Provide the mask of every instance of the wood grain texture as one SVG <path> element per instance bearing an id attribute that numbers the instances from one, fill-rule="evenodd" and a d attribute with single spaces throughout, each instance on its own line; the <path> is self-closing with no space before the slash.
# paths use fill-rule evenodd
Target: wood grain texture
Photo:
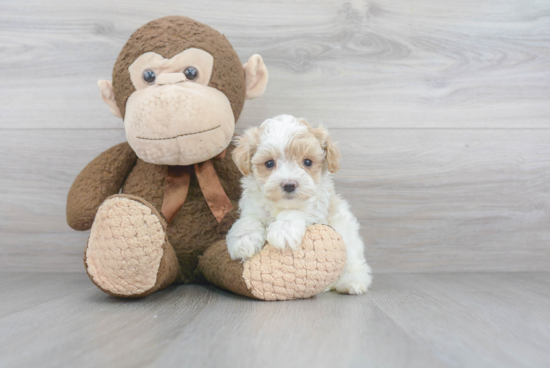
<path id="1" fill-rule="evenodd" d="M 93 2 L 24 0 L 0 3 L 0 132 L 0 270 L 82 271 L 82 253 L 88 234 L 71 231 L 65 223 L 65 195 L 78 172 L 100 152 L 125 139 L 122 122 L 109 114 L 99 97 L 96 80 L 109 77 L 119 51 L 130 34 L 147 21 L 170 14 L 184 14 L 215 27 L 228 37 L 244 62 L 253 52 L 262 54 L 271 74 L 266 96 L 247 102 L 237 131 L 280 113 L 290 113 L 329 127 L 344 152 L 341 172 L 336 175 L 337 188 L 352 204 L 352 208 L 361 221 L 369 261 L 376 272 L 497 271 L 544 271 L 550 267 L 550 129 L 550 2 L 544 0 L 426 1 L 383 0 L 379 1 L 291 0 L 117 1 L 98 0 Z"/>
<path id="2" fill-rule="evenodd" d="M 155 1 L 122 1 L 100 0 L 89 2 L 62 0 L 44 2 L 34 0 L 0 3 L 0 68 L 4 71 L 0 97 L 2 127 L 23 129 L 46 128 L 109 128 L 122 125 L 102 105 L 96 85 L 96 80 L 110 77 L 113 65 L 124 42 L 135 29 L 150 20 L 172 14 L 187 15 L 212 26 L 228 36 L 244 63 L 253 52 L 263 54 L 270 71 L 270 84 L 265 97 L 248 103 L 241 120 L 245 124 L 255 124 L 261 119 L 284 112 L 321 120 L 329 127 L 470 127 L 530 127 L 547 128 L 550 114 L 550 36 L 547 31 L 550 26 L 550 2 L 543 0 L 491 0 L 480 3 L 474 0 L 414 1 L 399 0 L 237 1 L 212 0 L 194 1 L 165 0 Z"/>
<path id="3" fill-rule="evenodd" d="M 311 299 L 286 302 L 265 302 L 247 299 L 215 288 L 194 285 L 173 287 L 140 300 L 121 300 L 102 293 L 82 274 L 35 274 L 61 286 L 68 283 L 81 290 L 44 297 L 43 283 L 28 279 L 26 275 L 0 273 L 0 279 L 12 286 L 0 294 L 0 367 L 114 366 L 121 367 L 215 367 L 224 366 L 255 367 L 521 367 L 547 367 L 550 363 L 550 286 L 548 273 L 415 274 L 378 275 L 366 296 L 345 296 L 325 292 Z M 18 310 L 7 304 L 7 300 L 13 300 Z"/>
<path id="4" fill-rule="evenodd" d="M 534 130 L 517 131 L 503 130 L 356 130 L 332 129 L 333 138 L 339 142 L 343 153 L 342 168 L 335 176 L 337 191 L 347 198 L 362 224 L 361 232 L 366 244 L 368 261 L 376 272 L 477 271 L 544 271 L 550 268 L 550 234 L 548 209 L 550 204 L 550 132 Z M 6 132 L 0 138 L 0 157 L 7 157 L 22 144 L 29 144 L 28 151 L 2 163 L 4 175 L 0 178 L 0 186 L 10 189 L 0 194 L 0 231 L 3 245 L 0 249 L 0 264 L 3 270 L 82 271 L 82 253 L 89 233 L 72 231 L 66 224 L 65 211 L 66 196 L 72 181 L 81 169 L 101 151 L 125 139 L 123 130 L 47 130 L 41 131 L 19 130 Z M 81 145 L 83 134 L 89 144 Z"/>
<path id="5" fill-rule="evenodd" d="M 17 313 L 36 305 L 67 296 L 78 291 L 86 290 L 90 291 L 95 289 L 95 285 L 84 282 L 84 278 L 69 274 L 61 275 L 57 273 L 8 273 L 2 272 L 0 279 L 0 288 L 1 292 L 0 301 L 0 318 L 13 313 Z"/>

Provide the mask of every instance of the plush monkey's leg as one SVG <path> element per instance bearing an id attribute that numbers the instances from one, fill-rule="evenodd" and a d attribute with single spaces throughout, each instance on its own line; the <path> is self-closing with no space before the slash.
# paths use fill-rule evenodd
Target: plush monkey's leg
<path id="1" fill-rule="evenodd" d="M 84 260 L 87 272 L 94 284 L 105 292 L 115 296 L 124 297 L 141 297 L 166 287 L 173 282 L 177 274 L 179 267 L 176 255 L 166 236 L 166 223 L 157 210 L 149 203 L 138 197 L 126 195 L 112 195 L 99 208 L 94 221 L 85 254 Z"/>
<path id="2" fill-rule="evenodd" d="M 345 246 L 340 235 L 329 226 L 316 224 L 308 227 L 301 246 L 295 250 L 288 249 L 279 250 L 268 244 L 256 255 L 244 262 L 231 260 L 224 240 L 215 243 L 205 251 L 199 260 L 199 270 L 207 280 L 219 286 L 239 294 L 262 300 L 286 300 L 302 298 L 308 298 L 323 291 L 337 279 L 345 266 L 346 258 Z"/>

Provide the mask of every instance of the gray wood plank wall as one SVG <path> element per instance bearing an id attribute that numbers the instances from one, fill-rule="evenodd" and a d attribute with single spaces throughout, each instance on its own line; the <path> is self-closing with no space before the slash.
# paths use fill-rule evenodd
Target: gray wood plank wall
<path id="1" fill-rule="evenodd" d="M 147 21 L 170 14 L 186 15 L 213 26 L 227 36 L 244 62 L 253 52 L 262 54 L 270 72 L 270 83 L 264 98 L 247 102 L 238 131 L 279 113 L 289 113 L 329 127 L 343 152 L 342 170 L 336 175 L 337 188 L 351 203 L 362 223 L 369 261 L 376 272 L 495 271 L 538 271 L 550 268 L 550 2 L 545 0 L 335 1 L 293 1 L 289 0 L 239 1 L 212 0 L 106 1 L 1 1 L 0 6 L 0 270 L 80 271 L 87 234 L 73 231 L 65 224 L 65 201 L 67 191 L 78 172 L 101 151 L 125 139 L 122 122 L 111 116 L 99 97 L 95 81 L 108 78 L 121 47 L 132 32 Z"/>

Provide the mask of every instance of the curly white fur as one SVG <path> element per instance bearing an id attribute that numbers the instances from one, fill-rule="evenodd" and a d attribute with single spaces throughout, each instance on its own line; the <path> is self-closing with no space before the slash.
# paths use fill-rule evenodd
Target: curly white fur
<path id="1" fill-rule="evenodd" d="M 230 230 L 227 237 L 228 250 L 232 259 L 246 260 L 261 250 L 266 241 L 273 246 L 281 249 L 288 247 L 295 249 L 300 245 L 307 226 L 317 223 L 330 225 L 341 235 L 346 246 L 347 256 L 346 266 L 340 277 L 328 290 L 336 289 L 339 293 L 358 294 L 365 293 L 372 280 L 370 268 L 366 262 L 364 254 L 364 245 L 359 233 L 359 223 L 350 210 L 348 203 L 335 192 L 329 168 L 338 168 L 338 152 L 331 142 L 327 131 L 321 127 L 313 128 L 303 120 L 287 115 L 281 115 L 265 121 L 258 127 L 248 129 L 238 143 L 233 158 L 245 176 L 242 180 L 243 194 L 239 202 L 241 217 Z M 296 190 L 290 193 L 285 191 L 283 185 L 289 182 L 296 183 Z M 266 169 L 264 165 L 266 160 L 273 160 L 276 165 L 272 168 Z M 306 158 L 314 160 L 312 167 L 305 167 L 302 161 Z"/>

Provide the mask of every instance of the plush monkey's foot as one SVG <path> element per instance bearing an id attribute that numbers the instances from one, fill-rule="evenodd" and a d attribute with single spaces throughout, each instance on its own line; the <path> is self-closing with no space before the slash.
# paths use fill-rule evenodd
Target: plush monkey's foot
<path id="1" fill-rule="evenodd" d="M 268 244 L 257 254 L 244 262 L 230 259 L 225 241 L 219 241 L 208 248 L 199 261 L 199 270 L 207 280 L 219 286 L 245 296 L 263 300 L 286 300 L 302 298 L 308 298 L 323 291 L 338 279 L 345 265 L 346 259 L 345 245 L 340 235 L 329 226 L 316 224 L 308 227 L 305 234 L 301 245 L 296 249 L 287 249 L 280 250 Z"/>
<path id="2" fill-rule="evenodd" d="M 87 272 L 91 279 L 100 289 L 112 295 L 123 297 L 142 297 L 171 284 L 177 275 L 178 265 L 176 254 L 166 238 L 166 224 L 158 212 L 151 204 L 140 198 L 127 195 L 115 195 L 108 198 L 99 208 L 93 224 L 84 259 Z"/>

